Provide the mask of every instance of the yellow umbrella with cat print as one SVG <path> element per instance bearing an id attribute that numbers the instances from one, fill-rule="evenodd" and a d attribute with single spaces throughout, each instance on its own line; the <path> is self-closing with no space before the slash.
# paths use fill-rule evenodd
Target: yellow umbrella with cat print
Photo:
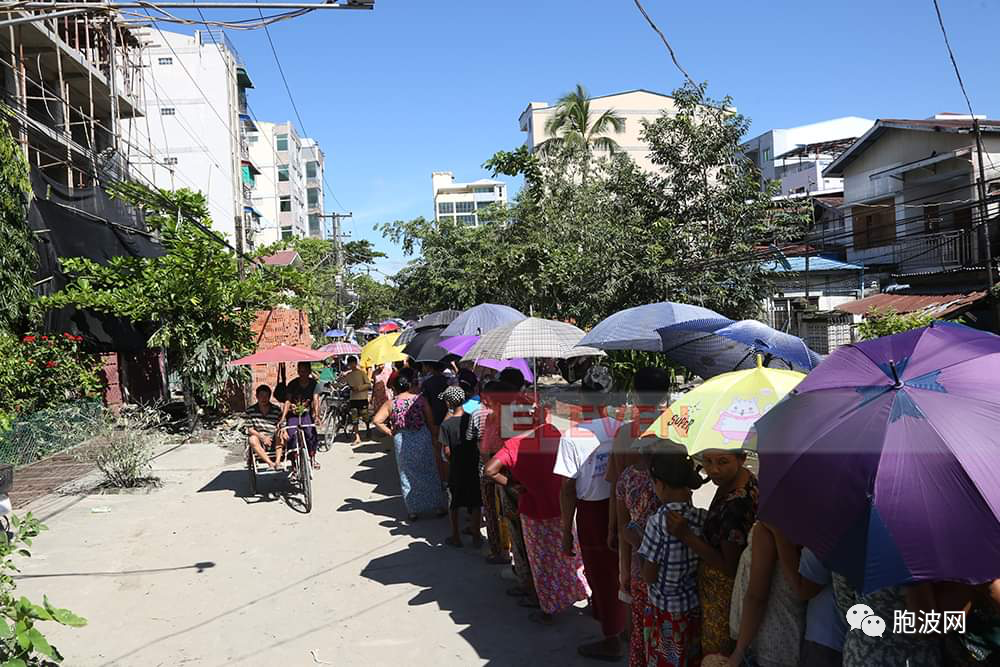
<path id="1" fill-rule="evenodd" d="M 763 367 L 759 355 L 756 368 L 720 374 L 700 385 L 669 406 L 642 435 L 664 438 L 685 446 L 690 456 L 706 450 L 756 449 L 756 432 L 752 428 L 755 422 L 776 404 L 804 378 L 804 374 L 794 371 Z"/>

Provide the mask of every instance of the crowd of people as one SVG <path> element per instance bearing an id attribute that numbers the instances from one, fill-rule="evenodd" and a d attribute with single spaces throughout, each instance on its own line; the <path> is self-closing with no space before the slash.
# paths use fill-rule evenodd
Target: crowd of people
<path id="1" fill-rule="evenodd" d="M 485 376 L 484 369 L 438 363 L 384 365 L 365 373 L 353 359 L 337 381 L 351 386 L 351 401 L 365 401 L 374 428 L 392 439 L 405 512 L 411 522 L 429 515 L 450 518 L 442 539 L 448 547 L 485 546 L 486 562 L 511 568 L 515 582 L 507 591 L 533 622 L 548 625 L 584 602 L 600 627 L 601 639 L 578 645 L 579 654 L 592 659 L 650 667 L 690 665 L 848 667 L 1000 664 L 1000 581 L 978 587 L 943 582 L 896 586 L 865 595 L 853 589 L 843 575 L 830 571 L 810 549 L 793 544 L 773 526 L 758 520 L 758 483 L 744 450 L 708 450 L 691 459 L 683 447 L 656 436 L 639 437 L 668 397 L 669 377 L 662 369 L 646 368 L 636 371 L 629 406 L 615 405 L 608 370 L 593 366 L 574 395 L 572 417 L 560 420 L 528 390 L 522 372 L 512 368 Z M 317 413 L 309 366 L 304 364 L 279 409 L 261 387 L 251 414 L 250 444 L 265 463 L 281 459 L 281 445 L 264 432 L 273 423 L 304 424 Z M 964 612 L 965 632 L 923 633 L 913 630 L 870 635 L 847 625 L 848 611 L 862 604 L 890 623 L 902 613 Z M 708 483 L 715 490 L 707 509 L 694 506 L 693 492 Z"/>

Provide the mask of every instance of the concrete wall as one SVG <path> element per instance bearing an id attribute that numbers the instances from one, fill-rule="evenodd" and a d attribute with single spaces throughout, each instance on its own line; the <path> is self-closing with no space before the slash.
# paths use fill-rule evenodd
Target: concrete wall
<path id="1" fill-rule="evenodd" d="M 142 126 L 135 128 L 137 134 L 149 135 L 159 165 L 147 164 L 138 165 L 151 181 L 163 188 L 188 188 L 206 194 L 213 227 L 232 241 L 235 237 L 235 214 L 243 210 L 235 205 L 241 197 L 234 161 L 238 144 L 238 119 L 234 102 L 237 96 L 235 62 L 230 53 L 215 44 L 201 44 L 197 37 L 164 31 L 150 30 L 145 33 L 151 43 L 143 52 L 145 117 L 132 122 Z M 176 164 L 167 167 L 161 164 L 175 160 Z M 163 109 L 172 109 L 173 113 L 164 114 Z"/>
<path id="2" fill-rule="evenodd" d="M 303 145 L 304 140 L 298 136 L 291 122 L 275 123 L 260 121 L 257 125 L 257 140 L 250 144 L 250 157 L 262 173 L 257 178 L 257 185 L 253 194 L 254 205 L 262 214 L 265 220 L 258 236 L 258 244 L 268 244 L 281 239 L 282 229 L 289 229 L 294 237 L 304 237 L 308 235 L 308 222 L 305 168 Z M 277 150 L 277 136 L 283 134 L 288 135 L 288 151 Z M 289 181 L 283 182 L 278 181 L 278 169 L 279 165 L 288 165 Z M 291 212 L 280 212 L 280 197 L 291 196 Z"/>

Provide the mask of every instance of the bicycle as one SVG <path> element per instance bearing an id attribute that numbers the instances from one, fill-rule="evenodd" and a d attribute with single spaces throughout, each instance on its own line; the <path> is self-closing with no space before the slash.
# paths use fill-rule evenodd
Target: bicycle
<path id="1" fill-rule="evenodd" d="M 311 512 L 313 502 L 312 479 L 312 467 L 303 428 L 316 428 L 315 424 L 300 424 L 295 426 L 280 426 L 275 433 L 275 439 L 282 432 L 287 433 L 290 429 L 295 429 L 295 436 L 286 444 L 284 461 L 290 462 L 296 483 L 303 495 L 305 513 Z M 249 475 L 249 483 L 251 494 L 257 495 L 258 479 L 263 475 L 284 472 L 286 470 L 271 469 L 263 462 L 258 459 L 248 441 L 246 448 L 246 463 Z M 289 475 L 290 482 L 293 476 Z"/>

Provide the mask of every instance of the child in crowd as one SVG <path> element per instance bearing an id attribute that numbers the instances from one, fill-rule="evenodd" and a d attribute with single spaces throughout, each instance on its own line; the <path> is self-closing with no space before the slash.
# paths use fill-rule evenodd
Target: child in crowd
<path id="1" fill-rule="evenodd" d="M 653 449 L 650 471 L 657 496 L 663 504 L 647 521 L 639 554 L 642 559 L 641 571 L 643 579 L 648 585 L 648 601 L 643 623 L 647 664 L 659 667 L 685 667 L 699 664 L 701 659 L 700 631 L 701 621 L 697 584 L 698 556 L 689 546 L 667 531 L 667 513 L 673 511 L 684 517 L 693 533 L 700 534 L 707 512 L 691 505 L 692 491 L 700 487 L 703 481 L 697 473 L 693 462 L 681 447 L 664 440 Z"/>
<path id="2" fill-rule="evenodd" d="M 470 515 L 470 523 L 477 527 L 473 539 L 473 546 L 479 547 L 482 540 L 478 529 L 482 506 L 479 471 L 480 455 L 477 442 L 467 436 L 471 415 L 464 413 L 463 404 L 466 400 L 465 392 L 461 387 L 453 386 L 448 388 L 440 395 L 448 410 L 448 414 L 440 426 L 439 437 L 443 455 L 449 463 L 447 479 L 450 499 L 451 536 L 445 540 L 446 544 L 461 548 L 462 542 L 459 530 L 459 509 L 466 508 Z"/>

